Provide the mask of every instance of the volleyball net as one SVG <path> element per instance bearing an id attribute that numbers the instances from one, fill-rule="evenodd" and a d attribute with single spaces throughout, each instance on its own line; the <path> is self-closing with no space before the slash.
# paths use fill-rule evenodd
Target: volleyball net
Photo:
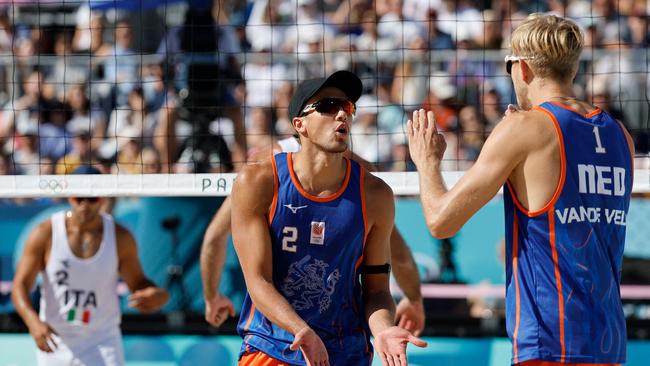
<path id="1" fill-rule="evenodd" d="M 237 1 L 121 0 L 0 0 L 0 195 L 1 199 L 84 196 L 142 197 L 173 196 L 228 196 L 238 170 L 252 156 L 271 149 L 275 142 L 294 134 L 287 110 L 294 88 L 302 80 L 325 76 L 341 68 L 355 72 L 364 84 L 350 132 L 351 150 L 374 166 L 398 196 L 415 196 L 420 192 L 417 173 L 408 153 L 405 124 L 414 109 L 432 109 L 449 145 L 442 164 L 444 181 L 451 188 L 477 158 L 483 144 L 509 104 L 517 101 L 504 62 L 512 29 L 531 12 L 551 12 L 573 18 L 585 33 L 585 46 L 574 85 L 575 95 L 606 110 L 623 122 L 635 141 L 634 203 L 627 220 L 631 252 L 650 259 L 647 247 L 650 181 L 650 131 L 648 2 L 591 2 L 579 1 L 485 2 L 461 0 L 382 1 L 360 0 L 260 0 Z M 502 296 L 501 284 L 483 289 L 465 285 L 428 285 L 422 289 L 427 297 Z M 623 293 L 627 299 L 650 298 L 646 288 L 624 288 Z M 103 175 L 71 175 L 78 166 L 87 164 L 97 167 Z"/>
<path id="2" fill-rule="evenodd" d="M 236 172 L 252 154 L 270 149 L 274 142 L 294 133 L 286 110 L 294 88 L 301 80 L 325 76 L 338 69 L 352 70 L 362 79 L 364 87 L 351 128 L 351 150 L 375 166 L 400 194 L 418 194 L 414 166 L 408 155 L 404 124 L 414 108 L 432 109 L 449 145 L 442 165 L 450 184 L 475 161 L 488 134 L 501 118 L 507 105 L 517 101 L 503 62 L 511 30 L 532 11 L 547 11 L 573 18 L 585 32 L 585 46 L 575 84 L 575 95 L 609 111 L 624 123 L 635 139 L 637 154 L 637 191 L 647 191 L 649 129 L 647 7 L 613 4 L 614 9 L 582 2 L 537 2 L 503 5 L 465 1 L 373 1 L 259 0 L 251 1 L 101 0 L 6 1 L 0 9 L 0 129 L 0 193 L 4 196 L 25 196 L 78 194 L 109 195 L 227 195 L 233 177 L 219 174 Z M 69 175 L 79 164 L 92 164 L 111 176 L 74 177 Z"/>

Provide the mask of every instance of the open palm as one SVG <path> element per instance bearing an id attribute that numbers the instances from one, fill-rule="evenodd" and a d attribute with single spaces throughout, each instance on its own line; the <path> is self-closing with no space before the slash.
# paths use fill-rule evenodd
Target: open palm
<path id="1" fill-rule="evenodd" d="M 419 347 L 426 347 L 427 343 L 413 335 L 407 330 L 397 326 L 393 326 L 376 335 L 375 340 L 375 350 L 380 357 L 384 366 L 407 366 L 406 348 L 408 343 L 411 343 Z"/>

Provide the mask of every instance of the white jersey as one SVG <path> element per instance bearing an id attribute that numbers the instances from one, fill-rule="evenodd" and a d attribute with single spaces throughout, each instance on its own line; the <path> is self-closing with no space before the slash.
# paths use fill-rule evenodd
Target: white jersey
<path id="1" fill-rule="evenodd" d="M 60 336 L 65 344 L 72 350 L 84 350 L 95 346 L 112 335 L 119 337 L 121 316 L 117 291 L 118 277 L 118 261 L 115 224 L 111 216 L 102 214 L 103 228 L 103 235 L 101 243 L 95 255 L 89 258 L 80 258 L 73 254 L 68 242 L 65 221 L 65 212 L 58 212 L 52 216 L 52 235 L 51 252 L 43 274 L 39 318 L 49 324 Z"/>

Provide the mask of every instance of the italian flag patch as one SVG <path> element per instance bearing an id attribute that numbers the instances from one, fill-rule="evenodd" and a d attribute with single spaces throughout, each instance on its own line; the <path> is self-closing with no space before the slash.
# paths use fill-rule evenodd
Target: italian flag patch
<path id="1" fill-rule="evenodd" d="M 68 311 L 67 318 L 67 322 L 70 323 L 79 323 L 88 324 L 90 320 L 91 315 L 89 310 L 84 310 L 73 308 Z"/>

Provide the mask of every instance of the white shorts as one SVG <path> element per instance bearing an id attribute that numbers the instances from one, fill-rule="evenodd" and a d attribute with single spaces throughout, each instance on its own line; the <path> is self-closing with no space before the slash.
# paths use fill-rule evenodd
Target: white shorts
<path id="1" fill-rule="evenodd" d="M 44 352 L 39 349 L 37 352 L 37 366 L 124 366 L 124 355 L 121 336 L 115 336 L 104 339 L 89 347 L 86 343 L 83 348 L 77 347 L 71 347 L 65 344 L 61 338 L 55 336 L 55 340 L 57 341 L 58 347 L 54 352 L 50 353 Z"/>

